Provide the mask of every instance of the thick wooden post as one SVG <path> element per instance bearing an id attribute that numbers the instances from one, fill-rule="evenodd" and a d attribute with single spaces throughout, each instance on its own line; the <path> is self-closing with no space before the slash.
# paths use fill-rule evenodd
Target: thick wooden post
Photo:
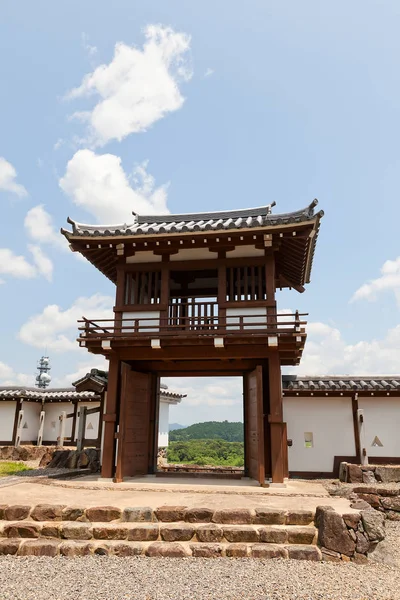
<path id="1" fill-rule="evenodd" d="M 86 419 L 87 407 L 85 406 L 81 406 L 79 410 L 78 434 L 77 443 L 77 449 L 78 451 L 82 451 L 84 447 L 85 436 L 86 424 Z"/>
<path id="2" fill-rule="evenodd" d="M 366 447 L 365 436 L 365 418 L 363 409 L 358 409 L 357 412 L 358 429 L 359 439 L 359 444 L 361 451 L 361 465 L 368 465 L 368 455 Z"/>
<path id="3" fill-rule="evenodd" d="M 128 398 L 128 395 L 130 391 L 131 379 L 131 367 L 125 363 L 122 363 L 121 368 L 121 384 L 120 397 L 119 418 L 118 441 L 118 445 L 116 467 L 114 481 L 115 483 L 119 483 L 123 482 L 124 468 L 123 460 L 124 461 L 125 440 L 126 422 L 126 414 Z"/>
<path id="4" fill-rule="evenodd" d="M 12 438 L 12 445 L 16 446 L 19 419 L 19 414 L 21 410 L 22 406 L 22 402 L 19 398 L 16 403 L 13 429 Z"/>
<path id="5" fill-rule="evenodd" d="M 283 409 L 282 394 L 281 371 L 280 361 L 278 352 L 274 352 L 268 360 L 269 370 L 269 390 L 270 410 L 268 418 L 270 429 L 271 467 L 272 483 L 283 483 L 285 476 L 288 471 L 287 458 L 287 451 L 284 446 L 285 440 L 285 425 L 283 422 Z"/>
<path id="6" fill-rule="evenodd" d="M 117 356 L 110 357 L 107 393 L 106 413 L 103 416 L 104 428 L 102 462 L 101 476 L 107 478 L 112 478 L 114 474 L 115 462 L 115 444 L 116 422 L 116 418 L 118 403 L 120 371 L 120 362 Z"/>

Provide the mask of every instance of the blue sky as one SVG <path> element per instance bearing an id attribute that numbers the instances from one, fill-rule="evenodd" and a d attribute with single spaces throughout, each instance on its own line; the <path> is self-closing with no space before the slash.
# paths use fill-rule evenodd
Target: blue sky
<path id="1" fill-rule="evenodd" d="M 0 384 L 31 384 L 37 358 L 46 350 L 51 355 L 54 385 L 64 385 L 96 363 L 95 358 L 74 346 L 76 317 L 106 315 L 113 301 L 114 288 L 100 273 L 66 249 L 58 232 L 68 215 L 81 222 L 130 219 L 130 211 L 146 206 L 152 211 L 165 204 L 171 212 L 240 208 L 277 202 L 276 213 L 302 208 L 316 196 L 325 212 L 310 285 L 303 295 L 286 291 L 278 295 L 279 307 L 309 312 L 309 338 L 300 373 L 398 373 L 400 356 L 400 252 L 399 248 L 400 118 L 400 6 L 398 2 L 338 1 L 334 3 L 256 0 L 245 3 L 234 0 L 192 2 L 172 0 L 63 1 L 4 1 L 0 29 L 0 200 L 3 222 L 0 257 L 0 307 L 2 312 L 0 362 Z M 239 416 L 238 384 L 234 379 L 229 385 L 211 384 L 211 391 L 195 382 L 170 382 L 192 394 L 192 420 L 203 417 L 213 405 L 216 419 L 228 405 Z"/>

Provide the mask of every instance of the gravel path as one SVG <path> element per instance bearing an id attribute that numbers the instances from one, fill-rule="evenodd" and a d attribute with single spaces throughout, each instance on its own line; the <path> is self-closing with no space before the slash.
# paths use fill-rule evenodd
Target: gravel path
<path id="1" fill-rule="evenodd" d="M 170 559 L 95 557 L 88 557 L 76 559 L 17 557 L 0 557 L 0 600 L 272 600 L 400 600 L 400 569 L 380 564 L 363 565 L 307 562 L 287 560 L 221 559 Z M 387 540 L 396 556 L 400 558 L 400 523 L 387 523 Z"/>

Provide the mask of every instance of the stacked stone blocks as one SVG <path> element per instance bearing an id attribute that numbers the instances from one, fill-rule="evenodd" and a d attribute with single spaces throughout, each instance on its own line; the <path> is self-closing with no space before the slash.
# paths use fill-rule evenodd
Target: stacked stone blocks
<path id="1" fill-rule="evenodd" d="M 181 506 L 163 506 L 156 509 L 145 507 L 120 508 L 109 506 L 87 508 L 78 506 L 40 505 L 32 507 L 27 505 L 0 506 L 0 554 L 47 556 L 81 556 L 95 554 L 123 556 L 143 555 L 153 557 L 157 556 L 182 557 L 186 556 L 203 557 L 233 557 L 250 556 L 262 558 L 295 558 L 321 561 L 321 553 L 316 545 L 317 533 L 314 523 L 314 513 L 310 511 L 288 511 L 268 509 L 234 509 L 214 510 L 206 507 L 192 508 Z"/>

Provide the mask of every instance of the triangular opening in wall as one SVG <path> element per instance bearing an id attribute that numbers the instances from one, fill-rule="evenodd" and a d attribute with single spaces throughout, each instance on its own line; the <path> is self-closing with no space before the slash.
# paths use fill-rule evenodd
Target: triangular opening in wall
<path id="1" fill-rule="evenodd" d="M 87 430 L 93 430 L 93 426 L 91 422 L 90 421 L 87 427 Z"/>
<path id="2" fill-rule="evenodd" d="M 23 426 L 23 429 L 28 429 L 28 425 L 26 421 Z"/>
<path id="3" fill-rule="evenodd" d="M 372 442 L 371 446 L 374 447 L 383 447 L 383 445 L 378 436 L 375 436 Z"/>

